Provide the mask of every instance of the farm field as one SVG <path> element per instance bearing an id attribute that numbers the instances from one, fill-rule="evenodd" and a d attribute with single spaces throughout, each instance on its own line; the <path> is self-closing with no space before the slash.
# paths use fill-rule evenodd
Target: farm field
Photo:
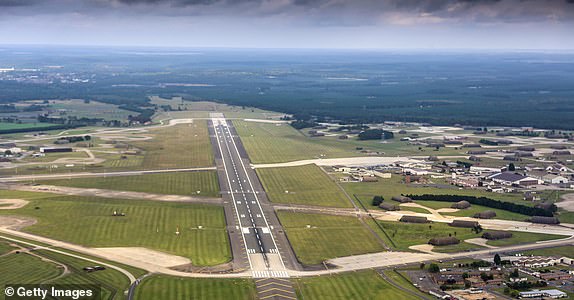
<path id="1" fill-rule="evenodd" d="M 147 135 L 153 136 L 151 140 L 129 142 L 133 145 L 145 151 L 145 155 L 141 167 L 147 169 L 181 168 L 206 167 L 214 165 L 212 149 L 208 133 L 207 124 L 206 120 L 196 120 L 192 124 L 183 124 L 155 129 L 151 129 Z"/>
<path id="2" fill-rule="evenodd" d="M 211 197 L 219 197 L 219 185 L 216 171 L 200 171 L 198 172 L 179 172 L 155 174 L 149 174 L 130 176 L 98 177 L 92 178 L 81 178 L 52 180 L 36 181 L 37 183 L 60 186 L 65 186 L 83 188 L 93 188 L 142 192 L 161 194 L 188 195 Z"/>
<path id="3" fill-rule="evenodd" d="M 334 216 L 282 211 L 278 211 L 277 214 L 298 259 L 302 264 L 309 265 L 319 264 L 328 259 L 339 257 L 368 253 L 384 251 L 383 247 L 379 242 L 374 234 L 355 217 Z"/>
<path id="4" fill-rule="evenodd" d="M 256 169 L 258 175 L 269 197 L 270 201 L 277 203 L 297 204 L 323 206 L 336 207 L 352 207 L 352 205 L 345 195 L 332 179 L 327 175 L 316 165 L 304 165 L 306 166 Z"/>
<path id="5" fill-rule="evenodd" d="M 227 262 L 231 257 L 223 210 L 221 207 L 216 206 L 134 200 L 108 199 L 94 197 L 52 196 L 46 198 L 30 200 L 28 205 L 20 209 L 1 211 L 1 215 L 17 215 L 35 218 L 38 222 L 32 226 L 26 227 L 24 231 L 35 234 L 91 247 L 142 247 L 190 258 L 193 264 L 198 266 L 215 265 Z M 127 214 L 124 218 L 111 216 L 114 211 Z M 178 237 L 174 232 L 179 228 L 181 233 Z"/>
<path id="6" fill-rule="evenodd" d="M 226 300 L 230 299 L 245 300 L 253 300 L 257 298 L 256 295 L 254 281 L 246 279 L 220 279 L 212 278 L 208 279 L 192 278 L 183 278 L 158 275 L 154 275 L 144 279 L 136 290 L 135 299 L 148 299 L 152 300 L 159 299 L 181 300 L 188 299 L 215 300 Z"/>
<path id="7" fill-rule="evenodd" d="M 389 237 L 393 240 L 393 244 L 397 250 L 406 251 L 412 251 L 408 247 L 415 245 L 427 244 L 431 238 L 453 236 L 461 240 L 460 244 L 448 246 L 435 246 L 432 251 L 439 252 L 458 252 L 462 251 L 482 248 L 481 246 L 465 243 L 464 240 L 468 239 L 481 237 L 483 233 L 488 231 L 488 229 L 478 234 L 475 233 L 468 228 L 462 228 L 452 227 L 444 223 L 417 224 L 397 222 L 377 221 L 382 226 Z M 495 241 L 488 241 L 487 244 L 494 246 L 502 246 L 562 238 L 565 236 L 519 232 L 512 232 L 513 236 L 512 238 Z"/>
<path id="8" fill-rule="evenodd" d="M 328 276 L 295 279 L 298 294 L 299 298 L 309 300 L 327 300 L 336 299 L 340 300 L 349 299 L 392 299 L 401 300 L 412 299 L 413 296 L 396 288 L 382 278 L 374 270 L 366 270 L 357 272 L 347 273 Z"/>

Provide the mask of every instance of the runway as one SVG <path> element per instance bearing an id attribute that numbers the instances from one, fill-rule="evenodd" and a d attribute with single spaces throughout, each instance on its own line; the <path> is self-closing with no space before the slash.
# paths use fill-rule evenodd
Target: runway
<path id="1" fill-rule="evenodd" d="M 224 173 L 224 176 L 220 176 L 221 185 L 225 187 L 222 192 L 229 195 L 233 205 L 233 209 L 237 222 L 237 229 L 241 234 L 241 241 L 246 252 L 250 271 L 255 278 L 266 278 L 270 277 L 279 278 L 289 277 L 288 271 L 279 250 L 273 231 L 274 227 L 269 223 L 259 199 L 264 193 L 259 187 L 260 185 L 255 173 L 243 159 L 240 147 L 232 134 L 231 125 L 222 117 L 212 118 L 213 129 Z M 232 247 L 238 247 L 232 243 Z"/>

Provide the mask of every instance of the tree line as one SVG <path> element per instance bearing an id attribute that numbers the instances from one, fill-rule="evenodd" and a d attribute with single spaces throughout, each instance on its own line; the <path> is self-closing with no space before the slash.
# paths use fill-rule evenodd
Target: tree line
<path id="1" fill-rule="evenodd" d="M 460 195 L 445 195 L 424 194 L 420 195 L 405 195 L 414 200 L 440 201 L 445 202 L 457 202 L 465 200 L 472 204 L 484 206 L 491 208 L 499 209 L 517 213 L 529 216 L 539 216 L 552 217 L 554 212 L 557 211 L 557 207 L 553 204 L 548 208 L 546 209 L 538 207 L 534 207 L 516 203 L 497 200 L 485 197 L 480 197 Z"/>

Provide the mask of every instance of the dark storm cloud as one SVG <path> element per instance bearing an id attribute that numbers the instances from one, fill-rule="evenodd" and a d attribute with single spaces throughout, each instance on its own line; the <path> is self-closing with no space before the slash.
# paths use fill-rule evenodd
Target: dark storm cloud
<path id="1" fill-rule="evenodd" d="M 392 22 L 405 23 L 420 21 L 445 22 L 451 21 L 466 22 L 522 22 L 548 20 L 553 21 L 574 21 L 574 0 L 0 0 L 0 13 L 15 13 L 19 15 L 70 13 L 93 15 L 112 13 L 117 14 L 158 16 L 213 15 L 245 17 L 267 17 L 275 15 L 304 19 L 308 22 L 326 23 L 332 25 L 352 23 Z"/>

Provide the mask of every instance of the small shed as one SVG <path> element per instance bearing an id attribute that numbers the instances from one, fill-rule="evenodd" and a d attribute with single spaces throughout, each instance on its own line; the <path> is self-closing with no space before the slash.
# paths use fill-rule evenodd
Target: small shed
<path id="1" fill-rule="evenodd" d="M 488 231 L 490 232 L 485 232 L 482 236 L 482 238 L 489 240 L 497 240 L 510 238 L 513 236 L 511 232 L 505 231 Z"/>
<path id="2" fill-rule="evenodd" d="M 522 151 L 526 151 L 530 152 L 535 151 L 535 148 L 530 146 L 521 146 L 516 148 L 518 149 L 516 150 Z"/>
<path id="3" fill-rule="evenodd" d="M 451 205 L 451 208 L 458 209 L 465 209 L 470 207 L 472 205 L 467 201 L 463 200 L 455 203 Z"/>
<path id="4" fill-rule="evenodd" d="M 479 223 L 476 221 L 455 220 L 454 220 L 448 224 L 453 227 L 470 228 L 475 228 L 479 226 Z"/>
<path id="5" fill-rule="evenodd" d="M 568 150 L 555 150 L 557 151 L 553 151 L 553 155 L 571 155 L 571 152 Z"/>
<path id="6" fill-rule="evenodd" d="M 491 210 L 487 210 L 485 211 L 484 211 L 477 213 L 473 216 L 474 218 L 485 219 L 491 219 L 495 217 L 496 217 L 496 212 Z"/>
<path id="7" fill-rule="evenodd" d="M 401 208 L 397 205 L 392 204 L 382 202 L 384 203 L 379 204 L 379 208 L 389 211 L 399 211 L 400 209 Z"/>
<path id="8" fill-rule="evenodd" d="M 559 224 L 560 222 L 558 218 L 554 217 L 535 216 L 532 217 L 528 220 L 533 223 L 544 224 Z"/>
<path id="9" fill-rule="evenodd" d="M 426 217 L 418 216 L 409 216 L 405 215 L 401 217 L 399 221 L 401 222 L 412 223 L 427 223 L 429 222 L 427 218 Z"/>
<path id="10" fill-rule="evenodd" d="M 414 201 L 411 198 L 403 196 L 394 196 L 393 195 L 392 200 L 396 201 L 400 203 L 409 203 Z"/>
<path id="11" fill-rule="evenodd" d="M 460 243 L 460 240 L 455 237 L 441 237 L 439 238 L 433 238 L 429 240 L 428 244 L 435 246 L 442 246 L 451 245 L 455 245 Z"/>

